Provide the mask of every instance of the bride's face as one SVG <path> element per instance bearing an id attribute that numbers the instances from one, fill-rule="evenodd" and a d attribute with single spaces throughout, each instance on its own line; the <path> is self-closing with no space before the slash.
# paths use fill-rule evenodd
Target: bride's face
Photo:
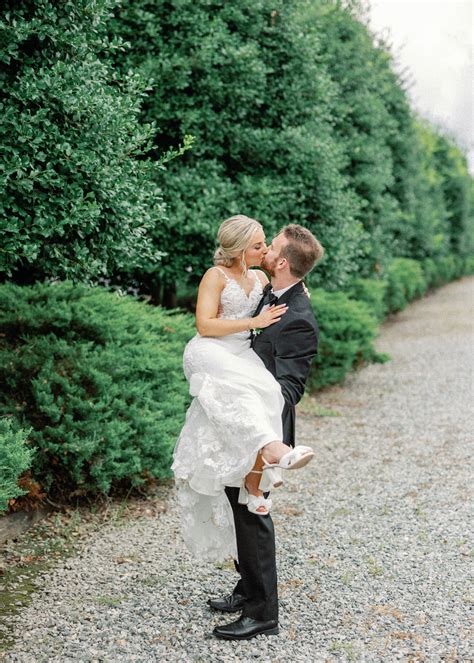
<path id="1" fill-rule="evenodd" d="M 255 233 L 249 246 L 244 253 L 244 256 L 247 267 L 251 267 L 260 266 L 266 254 L 267 250 L 265 240 L 265 236 L 262 230 L 258 229 Z"/>

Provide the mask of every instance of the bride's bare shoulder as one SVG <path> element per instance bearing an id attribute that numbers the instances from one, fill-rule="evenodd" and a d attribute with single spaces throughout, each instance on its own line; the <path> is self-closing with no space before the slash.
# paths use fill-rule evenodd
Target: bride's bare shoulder
<path id="1" fill-rule="evenodd" d="M 221 271 L 218 267 L 214 266 L 208 269 L 204 274 L 200 282 L 200 286 L 207 287 L 218 287 L 216 286 L 224 287 L 226 280 L 225 272 Z"/>

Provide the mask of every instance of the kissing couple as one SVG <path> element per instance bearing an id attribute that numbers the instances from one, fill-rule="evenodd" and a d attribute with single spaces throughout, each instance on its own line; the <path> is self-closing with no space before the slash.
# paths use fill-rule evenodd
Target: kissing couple
<path id="1" fill-rule="evenodd" d="M 181 517 L 182 535 L 189 550 L 201 561 L 222 561 L 232 556 L 240 577 L 232 593 L 225 598 L 208 600 L 211 608 L 230 613 L 243 610 L 239 620 L 214 628 L 215 637 L 237 640 L 278 633 L 278 602 L 274 528 L 270 512 L 272 505 L 269 492 L 282 485 L 284 471 L 304 467 L 315 455 L 310 446 L 295 446 L 295 407 L 303 395 L 312 360 L 317 351 L 318 327 L 302 280 L 324 254 L 323 247 L 310 231 L 297 224 L 285 225 L 268 247 L 262 226 L 257 220 L 237 214 L 221 224 L 217 237 L 219 245 L 214 256 L 214 265 L 204 274 L 199 287 L 196 311 L 197 334 L 186 346 L 183 359 L 184 370 L 193 399 L 175 449 L 173 466 Z"/>

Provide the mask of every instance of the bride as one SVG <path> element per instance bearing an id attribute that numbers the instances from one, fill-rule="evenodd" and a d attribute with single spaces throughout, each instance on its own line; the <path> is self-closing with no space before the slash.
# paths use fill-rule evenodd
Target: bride
<path id="1" fill-rule="evenodd" d="M 264 498 L 263 493 L 282 484 L 279 469 L 296 469 L 305 465 L 315 455 L 309 447 L 297 446 L 291 452 L 282 441 L 282 413 L 284 401 L 279 384 L 250 345 L 250 336 L 252 332 L 278 323 L 287 310 L 286 304 L 265 307 L 257 316 L 253 316 L 267 288 L 268 279 L 262 271 L 248 268 L 260 266 L 267 251 L 263 229 L 258 221 L 238 214 L 222 222 L 217 235 L 219 246 L 214 255 L 214 266 L 206 272 L 200 283 L 196 311 L 197 334 L 186 346 L 183 359 L 184 370 L 193 399 L 175 449 L 173 466 L 181 515 L 183 537 L 188 547 L 198 558 L 219 562 L 230 555 L 236 556 L 235 535 L 232 511 L 224 490 L 226 486 L 240 486 L 239 501 L 258 517 L 268 515 L 272 500 Z"/>

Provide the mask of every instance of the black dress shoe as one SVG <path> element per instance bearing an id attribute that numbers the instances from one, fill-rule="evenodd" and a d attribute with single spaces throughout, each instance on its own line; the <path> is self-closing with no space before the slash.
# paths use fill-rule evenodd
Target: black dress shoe
<path id="1" fill-rule="evenodd" d="M 214 628 L 213 633 L 218 638 L 234 640 L 240 640 L 249 639 L 259 635 L 275 635 L 279 633 L 278 622 L 275 620 L 261 621 L 248 617 L 241 616 L 238 620 L 229 624 Z"/>
<path id="2" fill-rule="evenodd" d="M 210 607 L 216 610 L 232 613 L 237 611 L 242 610 L 245 602 L 245 596 L 235 593 L 233 593 L 226 597 L 218 599 L 209 599 L 208 603 Z"/>

